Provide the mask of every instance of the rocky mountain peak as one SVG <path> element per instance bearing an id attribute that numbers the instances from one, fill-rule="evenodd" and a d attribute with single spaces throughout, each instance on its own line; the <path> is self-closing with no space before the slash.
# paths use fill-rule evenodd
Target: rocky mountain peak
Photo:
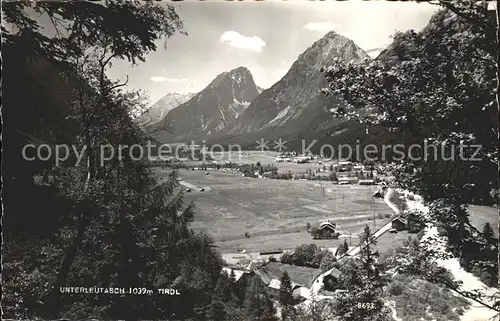
<path id="1" fill-rule="evenodd" d="M 174 124 L 173 133 L 172 138 L 165 132 L 163 136 L 164 139 L 182 139 L 189 137 L 195 137 L 207 135 L 219 132 L 223 130 L 243 113 L 250 104 L 260 93 L 259 87 L 255 83 L 252 74 L 248 68 L 241 66 L 234 69 L 218 74 L 202 91 L 198 93 L 188 101 L 169 113 L 165 119 L 166 123 Z"/>
<path id="2" fill-rule="evenodd" d="M 217 75 L 213 81 L 205 88 L 208 90 L 216 91 L 224 104 L 231 103 L 235 100 L 239 102 L 249 102 L 255 98 L 259 93 L 258 89 L 254 81 L 252 74 L 248 68 L 242 66 Z"/>
<path id="3" fill-rule="evenodd" d="M 325 85 L 325 79 L 320 68 L 330 65 L 335 59 L 346 63 L 350 61 L 360 61 L 371 58 L 351 40 L 335 32 L 331 31 L 315 42 L 299 56 L 285 76 L 270 88 L 262 92 L 241 115 L 229 130 L 230 135 L 253 133 L 272 127 L 276 128 L 274 132 L 281 131 L 297 132 L 317 127 L 328 118 L 323 108 L 340 102 L 335 98 L 328 99 L 318 91 Z"/>

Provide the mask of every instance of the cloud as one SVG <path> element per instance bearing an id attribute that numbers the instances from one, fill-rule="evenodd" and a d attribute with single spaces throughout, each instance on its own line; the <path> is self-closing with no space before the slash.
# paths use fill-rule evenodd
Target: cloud
<path id="1" fill-rule="evenodd" d="M 231 47 L 252 51 L 258 53 L 262 52 L 262 48 L 267 44 L 260 37 L 256 36 L 251 37 L 245 36 L 235 31 L 226 31 L 221 35 L 220 40 L 221 42 L 230 46 Z"/>
<path id="2" fill-rule="evenodd" d="M 189 80 L 185 78 L 172 78 L 160 76 L 154 76 L 150 77 L 150 80 L 154 82 L 185 82 Z"/>
<path id="3" fill-rule="evenodd" d="M 332 30 L 336 29 L 336 25 L 334 23 L 330 22 L 311 22 L 304 25 L 303 28 L 313 31 L 324 32 L 332 31 Z"/>

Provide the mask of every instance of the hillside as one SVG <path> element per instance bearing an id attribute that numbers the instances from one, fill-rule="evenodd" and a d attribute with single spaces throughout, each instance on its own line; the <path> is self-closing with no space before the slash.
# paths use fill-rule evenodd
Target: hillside
<path id="1" fill-rule="evenodd" d="M 323 123 L 327 107 L 341 102 L 337 98 L 328 99 L 318 91 L 326 84 L 320 69 L 326 64 L 334 59 L 339 59 L 346 62 L 353 61 L 361 61 L 370 57 L 350 40 L 334 32 L 329 32 L 299 56 L 285 76 L 270 88 L 262 92 L 250 105 L 247 109 L 229 130 L 229 134 L 240 134 L 253 133 L 271 128 L 278 129 L 277 134 L 293 131 L 306 131 Z"/>

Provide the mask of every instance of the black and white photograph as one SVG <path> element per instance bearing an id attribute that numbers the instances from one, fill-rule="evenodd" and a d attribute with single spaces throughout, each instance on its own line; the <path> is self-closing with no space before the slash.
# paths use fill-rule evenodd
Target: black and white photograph
<path id="1" fill-rule="evenodd" d="M 3 0 L 1 4 L 2 234 L 2 277 L 1 312 L 3 320 L 248 321 L 500 321 L 500 190 L 499 183 L 500 111 L 500 12 L 497 1 L 455 0 L 401 1 L 320 1 L 298 0 L 242 1 L 207 0 L 165 1 L 126 0 L 70 1 Z"/>

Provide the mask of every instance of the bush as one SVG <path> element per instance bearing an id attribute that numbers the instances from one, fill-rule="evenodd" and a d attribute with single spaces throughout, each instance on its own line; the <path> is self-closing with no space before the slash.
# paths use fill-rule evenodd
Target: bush
<path id="1" fill-rule="evenodd" d="M 289 253 L 283 253 L 281 257 L 281 261 L 282 263 L 300 266 L 316 268 L 320 268 L 321 264 L 327 265 L 333 255 L 330 251 L 326 249 L 322 249 L 318 247 L 314 244 L 305 244 L 296 247 L 293 254 Z"/>
<path id="2" fill-rule="evenodd" d="M 286 252 L 281 255 L 281 262 L 285 264 L 293 264 L 294 260 L 294 257 L 292 253 Z"/>
<path id="3" fill-rule="evenodd" d="M 319 267 L 321 270 L 321 271 L 325 272 L 334 267 L 334 266 L 337 261 L 335 257 L 332 252 L 327 250 L 327 252 L 325 252 L 321 260 Z"/>
<path id="4" fill-rule="evenodd" d="M 411 233 L 418 233 L 424 229 L 425 227 L 425 222 L 422 217 L 422 214 L 417 212 L 411 212 L 407 213 L 407 220 L 408 232 Z"/>
<path id="5" fill-rule="evenodd" d="M 398 281 L 394 281 L 389 285 L 388 290 L 389 294 L 394 296 L 398 296 L 402 294 L 404 289 L 404 287 L 402 283 Z"/>

